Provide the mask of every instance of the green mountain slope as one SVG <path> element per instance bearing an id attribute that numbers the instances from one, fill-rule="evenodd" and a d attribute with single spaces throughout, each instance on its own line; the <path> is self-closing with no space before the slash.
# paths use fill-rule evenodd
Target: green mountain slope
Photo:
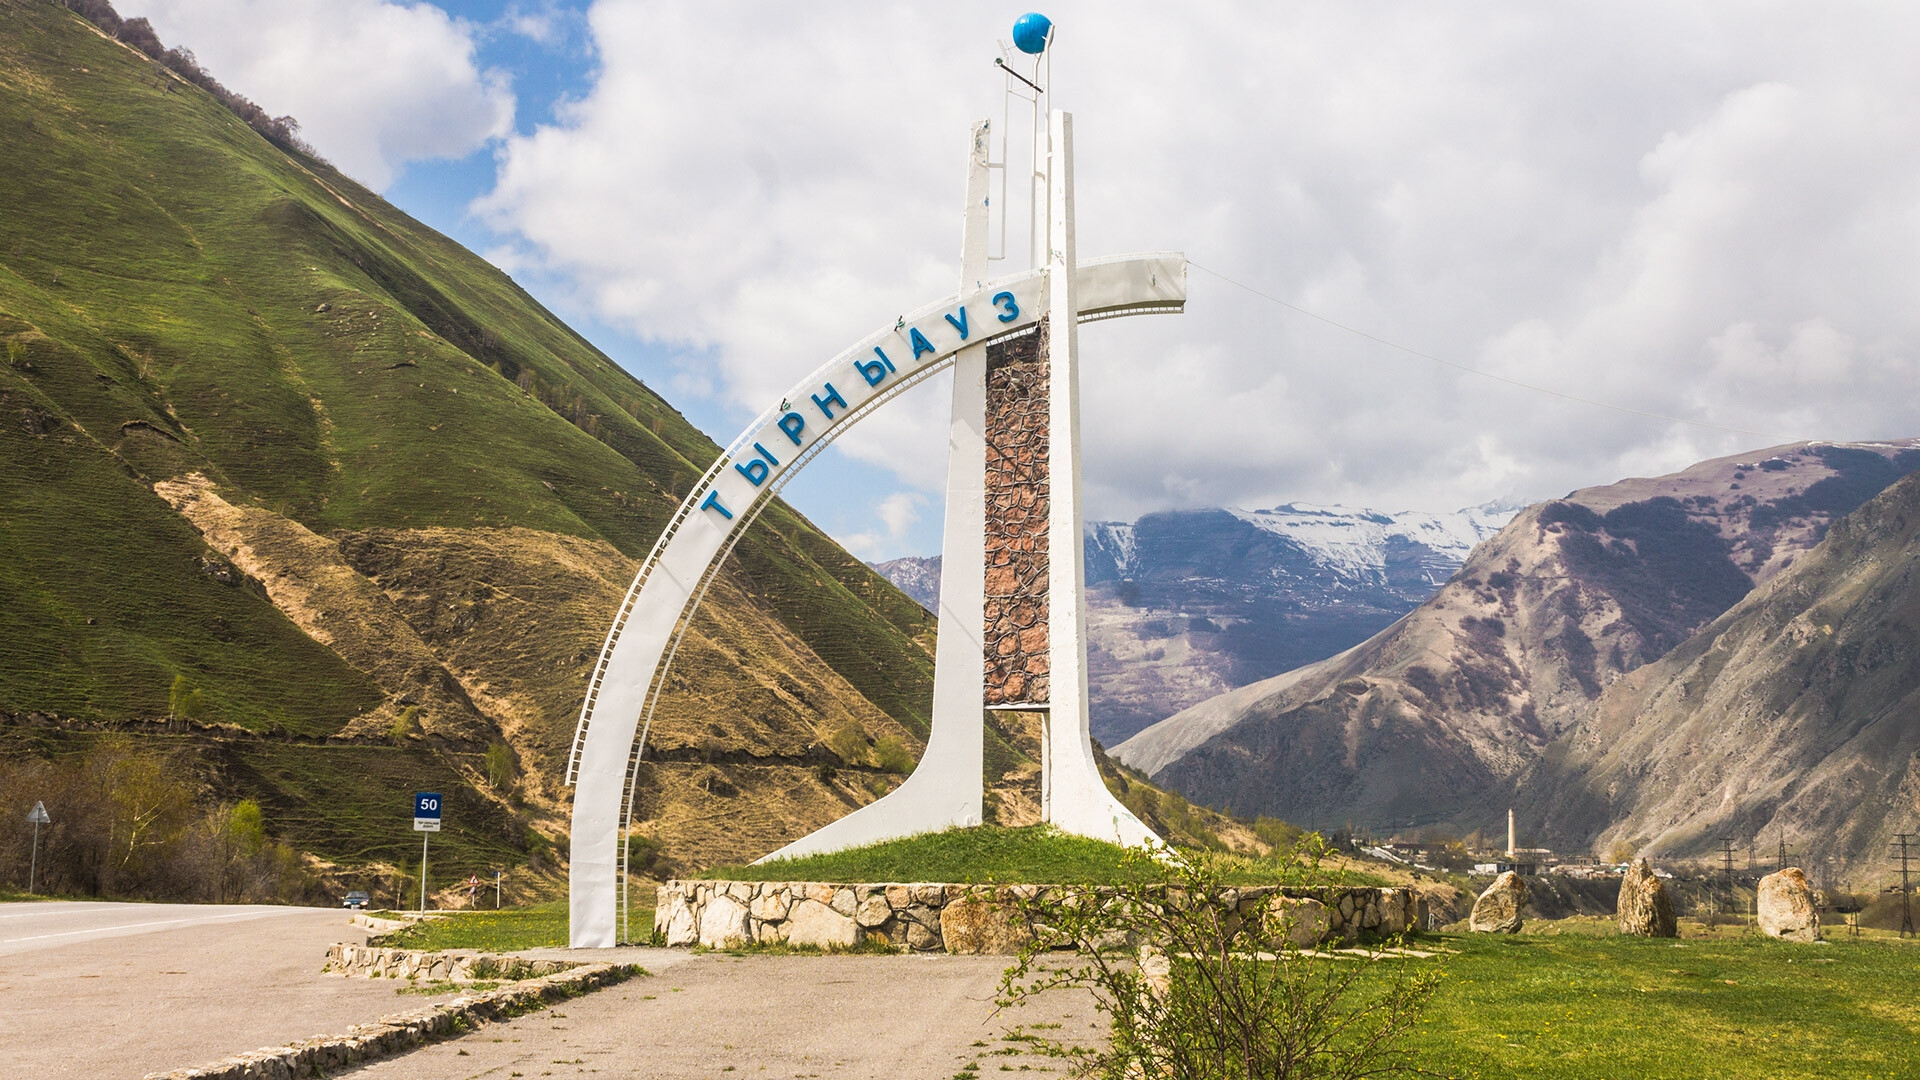
<path id="1" fill-rule="evenodd" d="M 258 796 L 317 854 L 345 861 L 404 858 L 413 837 L 346 841 L 338 824 L 372 813 L 366 801 L 407 796 L 404 767 L 385 785 L 358 783 L 331 825 L 289 776 L 335 770 L 341 749 L 419 759 L 422 774 L 457 775 L 500 814 L 557 836 L 568 796 L 557 780 L 587 672 L 626 578 L 718 447 L 663 400 L 554 317 L 499 271 L 324 164 L 271 144 L 204 92 L 47 0 L 0 0 L 0 556 L 0 719 L 35 733 L 0 742 L 16 752 L 50 753 L 88 728 L 164 720 L 177 684 L 200 693 L 188 723 L 213 783 Z M 731 789 L 798 803 L 736 839 L 768 846 L 886 785 L 886 773 L 852 783 L 817 770 L 828 730 L 850 725 L 869 742 L 893 735 L 917 752 L 930 703 L 932 618 L 788 507 L 774 506 L 741 544 L 676 664 L 677 692 L 655 723 L 662 746 L 788 772 Z M 509 744 L 520 778 L 491 786 L 481 755 L 499 740 Z M 276 737 L 273 767 L 220 765 L 260 760 L 260 737 Z"/>

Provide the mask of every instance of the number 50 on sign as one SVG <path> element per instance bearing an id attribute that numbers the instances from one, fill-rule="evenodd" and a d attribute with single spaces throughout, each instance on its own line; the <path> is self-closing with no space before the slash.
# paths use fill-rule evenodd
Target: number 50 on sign
<path id="1" fill-rule="evenodd" d="M 433 832 L 441 831 L 441 810 L 442 802 L 440 793 L 424 792 L 417 792 L 414 797 L 414 831 Z"/>

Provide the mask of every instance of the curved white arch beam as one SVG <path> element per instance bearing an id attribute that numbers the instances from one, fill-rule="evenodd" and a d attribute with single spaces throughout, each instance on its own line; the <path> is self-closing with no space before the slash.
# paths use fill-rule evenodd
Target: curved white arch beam
<path id="1" fill-rule="evenodd" d="M 649 712 L 672 652 L 712 574 L 746 527 L 779 487 L 844 430 L 894 395 L 947 365 L 959 351 L 1032 329 L 1049 309 L 1048 271 L 1035 270 L 986 283 L 972 292 L 920 308 L 846 350 L 802 380 L 730 445 L 685 498 L 635 577 L 611 626 L 578 721 L 567 781 L 575 786 L 570 847 L 570 937 L 573 948 L 615 945 L 619 845 L 641 718 Z M 1079 265 L 1072 277 L 1079 321 L 1183 309 L 1186 296 L 1186 259 L 1177 252 L 1112 257 Z M 922 769 L 885 800 L 894 811 Z M 878 802 L 848 817 L 877 809 Z"/>

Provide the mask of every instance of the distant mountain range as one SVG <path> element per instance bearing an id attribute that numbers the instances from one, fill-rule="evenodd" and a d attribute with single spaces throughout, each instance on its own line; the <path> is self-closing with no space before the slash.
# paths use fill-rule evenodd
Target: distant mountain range
<path id="1" fill-rule="evenodd" d="M 1092 721 L 1095 737 L 1114 744 L 1165 717 L 1217 694 L 1337 653 L 1356 644 L 1410 611 L 1449 578 L 1479 541 L 1497 532 L 1519 507 L 1491 504 L 1446 514 L 1377 511 L 1291 502 L 1269 509 L 1222 508 L 1155 513 L 1133 522 L 1093 522 L 1087 526 Z M 940 557 L 907 557 L 873 565 L 931 611 L 938 601 Z"/>
<path id="2" fill-rule="evenodd" d="M 1497 828 L 1508 805 L 1521 807 L 1523 837 L 1576 849 L 1616 844 L 1673 854 L 1704 854 L 1717 835 L 1818 844 L 1840 858 L 1873 859 L 1889 819 L 1914 823 L 1913 726 L 1905 709 L 1914 683 L 1914 523 L 1920 519 L 1920 491 L 1912 480 L 1879 494 L 1920 464 L 1920 448 L 1912 441 L 1868 444 L 1800 444 L 1700 463 L 1677 474 L 1587 489 L 1528 508 L 1478 548 L 1451 581 L 1402 620 L 1353 649 L 1195 705 L 1118 745 L 1115 755 L 1200 802 L 1322 826 Z"/>

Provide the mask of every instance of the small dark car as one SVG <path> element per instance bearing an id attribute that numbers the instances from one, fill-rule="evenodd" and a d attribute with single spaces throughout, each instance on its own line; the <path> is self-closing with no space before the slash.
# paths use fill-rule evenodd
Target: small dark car
<path id="1" fill-rule="evenodd" d="M 361 890 L 354 890 L 347 893 L 343 900 L 343 907 L 351 909 L 366 909 L 370 902 L 370 896 L 368 892 Z"/>

